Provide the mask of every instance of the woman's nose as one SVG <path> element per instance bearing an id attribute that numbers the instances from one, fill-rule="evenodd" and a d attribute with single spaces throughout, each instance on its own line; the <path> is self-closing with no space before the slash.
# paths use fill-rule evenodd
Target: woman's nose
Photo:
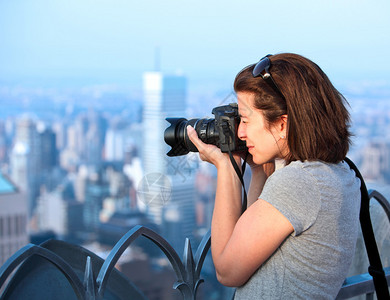
<path id="1" fill-rule="evenodd" d="M 239 127 L 238 125 L 237 135 L 239 139 L 244 140 L 245 140 L 246 137 L 244 128 L 242 127 L 244 127 L 240 121 Z"/>

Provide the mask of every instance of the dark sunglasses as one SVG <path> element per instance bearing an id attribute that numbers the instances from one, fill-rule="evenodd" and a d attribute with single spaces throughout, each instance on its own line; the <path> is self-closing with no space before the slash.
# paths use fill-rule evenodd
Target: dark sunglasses
<path id="1" fill-rule="evenodd" d="M 271 62 L 269 58 L 269 56 L 273 56 L 272 55 L 268 55 L 264 57 L 255 65 L 255 66 L 252 72 L 253 77 L 262 77 L 269 86 L 284 99 L 285 99 L 284 95 L 283 95 L 273 79 L 269 71 L 269 69 L 271 66 Z"/>

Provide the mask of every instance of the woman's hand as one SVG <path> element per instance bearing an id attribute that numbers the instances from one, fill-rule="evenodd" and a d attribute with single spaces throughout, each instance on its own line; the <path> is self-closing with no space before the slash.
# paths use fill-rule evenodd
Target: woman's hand
<path id="1" fill-rule="evenodd" d="M 265 174 L 267 178 L 275 171 L 275 162 L 274 160 L 267 163 L 266 163 L 259 165 L 253 162 L 253 158 L 251 154 L 250 153 L 246 154 L 246 151 L 241 151 L 237 154 L 244 160 L 246 157 L 246 164 L 250 167 L 252 174 L 255 173 L 263 173 Z"/>
<path id="2" fill-rule="evenodd" d="M 198 149 L 201 160 L 206 161 L 213 164 L 218 168 L 221 164 L 228 162 L 230 164 L 229 158 L 227 154 L 221 152 L 221 151 L 217 146 L 210 144 L 203 143 L 198 137 L 198 136 L 195 130 L 192 126 L 187 126 L 187 133 L 191 141 L 196 147 Z"/>
<path id="3" fill-rule="evenodd" d="M 270 175 L 275 171 L 275 162 L 274 160 L 267 163 L 261 164 L 259 165 L 254 163 L 252 155 L 250 153 L 246 154 L 245 152 L 240 152 L 241 157 L 244 159 L 246 155 L 246 161 L 251 170 L 251 179 L 249 189 L 247 195 L 248 202 L 247 203 L 248 207 L 252 205 L 257 200 L 261 193 L 264 186 L 265 182 Z"/>

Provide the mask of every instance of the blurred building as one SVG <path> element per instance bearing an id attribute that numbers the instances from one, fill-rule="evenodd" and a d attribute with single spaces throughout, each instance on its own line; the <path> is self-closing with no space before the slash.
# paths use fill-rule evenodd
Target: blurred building
<path id="1" fill-rule="evenodd" d="M 44 190 L 42 191 L 38 201 L 37 212 L 37 232 L 53 232 L 54 234 L 62 239 L 69 240 L 76 240 L 76 236 L 84 229 L 83 218 L 83 204 L 75 199 L 75 196 L 73 182 L 65 179 L 55 190 L 51 191 Z"/>
<path id="2" fill-rule="evenodd" d="M 148 196 L 149 201 L 144 201 L 149 217 L 157 224 L 162 226 L 162 232 L 167 233 L 166 238 L 182 251 L 186 237 L 192 238 L 195 225 L 195 193 L 194 174 L 188 166 L 186 157 L 170 158 L 166 155 L 170 147 L 164 142 L 164 131 L 170 125 L 164 118 L 171 117 L 184 117 L 186 113 L 186 104 L 187 82 L 186 77 L 179 75 L 168 76 L 160 72 L 146 72 L 143 77 L 144 104 L 143 115 L 143 147 L 142 158 L 145 175 L 143 185 L 138 187 L 138 194 L 142 193 L 144 197 Z M 159 192 L 161 196 L 157 197 Z"/>
<path id="3" fill-rule="evenodd" d="M 84 135 L 85 141 L 85 153 L 86 155 L 85 160 L 88 164 L 93 165 L 100 164 L 103 160 L 103 153 L 105 141 L 105 137 L 107 128 L 107 121 L 102 117 L 100 113 L 90 112 L 88 116 L 88 129 L 85 136 Z"/>
<path id="4" fill-rule="evenodd" d="M 86 135 L 88 130 L 89 124 L 87 115 L 84 113 L 78 115 L 73 125 L 72 126 L 74 127 L 74 131 L 71 137 L 69 135 L 69 131 L 68 134 L 68 142 L 67 140 L 68 147 L 72 149 L 74 148 L 75 151 L 80 160 L 84 162 L 86 161 L 87 154 L 86 153 Z M 73 147 L 69 147 L 71 145 Z"/>
<path id="5" fill-rule="evenodd" d="M 19 188 L 26 193 L 28 200 L 28 211 L 30 216 L 32 215 L 35 208 L 40 186 L 41 176 L 40 162 L 41 162 L 40 156 L 41 146 L 39 135 L 37 131 L 35 122 L 29 118 L 22 118 L 17 122 L 16 129 L 16 134 L 14 140 L 14 145 L 11 151 L 10 160 L 11 177 L 14 182 L 17 182 Z"/>
<path id="6" fill-rule="evenodd" d="M 81 156 L 78 145 L 77 140 L 77 133 L 76 126 L 69 126 L 66 131 L 66 145 L 60 154 L 59 163 L 62 168 L 70 172 L 77 170 L 77 168 L 80 163 L 80 156 Z"/>
<path id="7" fill-rule="evenodd" d="M 7 142 L 5 129 L 5 125 L 3 121 L 1 119 L 0 122 L 0 163 L 5 163 L 7 159 Z"/>
<path id="8" fill-rule="evenodd" d="M 56 147 L 58 150 L 62 150 L 65 148 L 66 144 L 66 127 L 63 121 L 61 120 L 59 121 L 57 121 L 52 124 L 53 131 L 56 135 Z"/>
<path id="9" fill-rule="evenodd" d="M 27 224 L 28 215 L 26 195 L 20 191 L 10 179 L 4 175 L 0 173 L 0 266 L 13 254 L 28 243 Z"/>
<path id="10" fill-rule="evenodd" d="M 39 153 L 40 157 L 40 171 L 50 171 L 54 169 L 58 164 L 58 151 L 56 145 L 56 135 L 53 130 L 48 128 L 44 128 L 39 134 L 40 142 L 40 149 Z"/>
<path id="11" fill-rule="evenodd" d="M 361 172 L 365 180 L 372 181 L 390 183 L 390 143 L 383 141 L 370 141 L 364 148 L 362 152 Z"/>
<path id="12" fill-rule="evenodd" d="M 46 190 L 51 191 L 55 189 L 63 180 L 63 177 L 66 176 L 65 172 L 59 168 L 59 152 L 57 148 L 56 142 L 57 138 L 56 133 L 52 129 L 47 127 L 43 125 L 42 127 L 38 126 L 38 131 L 40 143 L 40 147 L 38 151 L 39 155 L 39 160 L 40 180 L 39 185 L 41 190 L 44 185 Z"/>
<path id="13" fill-rule="evenodd" d="M 100 213 L 103 206 L 103 202 L 109 195 L 109 185 L 105 177 L 104 171 L 101 167 L 99 169 L 92 171 L 88 174 L 88 178 L 86 182 L 85 189 L 85 194 L 83 215 L 85 230 L 92 233 L 96 232 L 99 226 L 100 222 Z"/>
<path id="14" fill-rule="evenodd" d="M 169 148 L 164 141 L 164 131 L 168 124 L 165 118 L 169 116 L 174 116 L 181 117 L 185 116 L 186 111 L 186 92 L 187 84 L 185 76 L 167 76 L 160 72 L 146 72 L 143 77 L 144 102 L 143 119 L 144 144 L 143 161 L 145 173 L 156 172 L 165 174 L 167 169 L 166 154 Z"/>
<path id="15" fill-rule="evenodd" d="M 126 130 L 127 124 L 126 124 L 118 118 L 114 118 L 110 123 L 110 125 L 106 132 L 104 150 L 104 157 L 106 161 L 123 161 L 125 157 L 126 141 Z"/>
<path id="16" fill-rule="evenodd" d="M 107 222 L 116 212 L 124 212 L 132 210 L 132 205 L 134 193 L 129 192 L 134 188 L 132 184 L 129 180 L 127 176 L 122 173 L 116 171 L 111 169 L 107 177 L 108 182 L 109 186 L 109 196 L 104 199 L 103 200 L 102 210 L 100 212 L 100 221 L 103 223 Z"/>

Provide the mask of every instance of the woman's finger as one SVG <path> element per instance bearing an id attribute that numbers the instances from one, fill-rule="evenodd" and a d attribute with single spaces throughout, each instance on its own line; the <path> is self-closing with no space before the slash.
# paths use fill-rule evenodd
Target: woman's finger
<path id="1" fill-rule="evenodd" d="M 187 133 L 191 141 L 197 148 L 199 152 L 201 160 L 211 162 L 209 163 L 215 164 L 218 160 L 223 159 L 223 156 L 219 148 L 214 145 L 208 144 L 205 143 L 200 140 L 195 130 L 191 125 L 187 126 Z"/>
<path id="2" fill-rule="evenodd" d="M 199 150 L 201 150 L 204 145 L 204 144 L 199 138 L 196 131 L 195 130 L 191 125 L 188 125 L 187 128 L 187 133 L 191 142 L 195 145 L 199 152 L 202 152 Z"/>

